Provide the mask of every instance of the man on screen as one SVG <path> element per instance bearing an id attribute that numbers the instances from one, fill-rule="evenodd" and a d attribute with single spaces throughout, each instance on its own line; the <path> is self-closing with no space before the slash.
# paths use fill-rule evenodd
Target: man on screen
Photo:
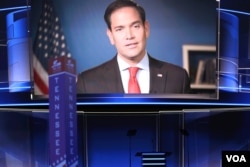
<path id="1" fill-rule="evenodd" d="M 181 67 L 168 63 L 157 60 L 150 55 L 146 50 L 146 45 L 150 32 L 149 24 L 145 17 L 145 12 L 143 8 L 136 3 L 130 0 L 116 0 L 109 5 L 105 11 L 104 18 L 107 25 L 107 35 L 110 41 L 110 43 L 116 47 L 117 53 L 115 57 L 108 61 L 98 66 L 83 72 L 79 74 L 77 82 L 77 89 L 78 93 L 127 93 L 160 94 L 171 93 L 176 94 L 185 93 L 189 93 L 190 87 L 189 83 L 189 78 L 186 71 Z"/>

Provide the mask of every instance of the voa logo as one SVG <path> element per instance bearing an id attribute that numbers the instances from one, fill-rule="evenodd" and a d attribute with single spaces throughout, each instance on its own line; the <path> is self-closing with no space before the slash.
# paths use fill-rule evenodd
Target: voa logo
<path id="1" fill-rule="evenodd" d="M 247 162 L 246 159 L 244 155 L 226 155 L 227 162 Z"/>

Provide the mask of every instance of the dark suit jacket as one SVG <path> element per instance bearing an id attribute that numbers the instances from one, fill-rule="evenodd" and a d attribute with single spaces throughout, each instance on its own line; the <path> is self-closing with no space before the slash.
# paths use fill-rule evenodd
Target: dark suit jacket
<path id="1" fill-rule="evenodd" d="M 116 56 L 114 58 L 94 68 L 88 70 L 79 74 L 77 82 L 77 92 L 80 93 L 101 93 L 99 94 L 106 93 L 124 93 L 124 91 L 122 83 L 118 65 Z M 189 93 L 190 87 L 189 78 L 186 71 L 182 68 L 178 66 L 168 63 L 157 60 L 149 56 L 150 78 L 150 94 L 158 94 L 171 93 L 175 94 L 184 93 Z"/>

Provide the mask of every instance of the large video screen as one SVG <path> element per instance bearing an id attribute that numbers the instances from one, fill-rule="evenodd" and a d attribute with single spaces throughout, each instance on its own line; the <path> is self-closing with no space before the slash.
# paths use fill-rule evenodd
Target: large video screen
<path id="1" fill-rule="evenodd" d="M 77 81 L 77 90 L 79 98 L 98 97 L 106 97 L 110 98 L 114 97 L 159 98 L 169 97 L 180 98 L 218 98 L 217 89 L 217 61 L 218 55 L 217 51 L 218 11 L 218 2 L 209 0 L 203 1 L 194 0 L 186 1 L 174 1 L 158 0 L 153 2 L 140 0 L 136 1 L 109 1 L 77 0 L 72 3 L 62 0 L 45 1 L 41 0 L 31 1 L 31 17 L 32 43 L 34 75 L 34 91 L 35 95 L 43 95 L 48 93 L 48 76 L 47 72 L 49 59 L 54 57 L 63 56 L 71 57 L 76 61 Z M 136 82 L 139 83 L 139 92 L 131 92 L 129 85 L 129 67 L 135 67 L 140 68 L 136 74 Z M 106 21 L 110 20 L 110 24 L 106 22 L 104 16 L 106 11 L 107 16 Z M 109 16 L 109 9 L 111 12 Z"/>

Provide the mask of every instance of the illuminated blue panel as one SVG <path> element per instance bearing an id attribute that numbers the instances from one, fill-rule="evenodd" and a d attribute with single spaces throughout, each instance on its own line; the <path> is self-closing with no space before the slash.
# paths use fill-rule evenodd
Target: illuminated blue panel
<path id="1" fill-rule="evenodd" d="M 221 21 L 220 28 L 220 52 L 219 67 L 220 81 L 219 85 L 221 90 L 236 92 L 238 91 L 238 73 L 239 41 L 239 33 L 238 35 L 239 23 L 238 18 L 234 15 L 224 12 L 220 12 L 220 23 Z"/>
<path id="2" fill-rule="evenodd" d="M 29 49 L 29 44 L 28 23 L 28 17 L 27 19 L 29 9 L 23 9 L 25 10 L 20 10 L 10 13 L 6 16 L 7 22 L 7 35 L 8 43 L 7 41 L 8 55 L 8 73 L 10 92 L 24 91 L 30 88 L 29 82 L 30 80 L 30 70 Z"/>

